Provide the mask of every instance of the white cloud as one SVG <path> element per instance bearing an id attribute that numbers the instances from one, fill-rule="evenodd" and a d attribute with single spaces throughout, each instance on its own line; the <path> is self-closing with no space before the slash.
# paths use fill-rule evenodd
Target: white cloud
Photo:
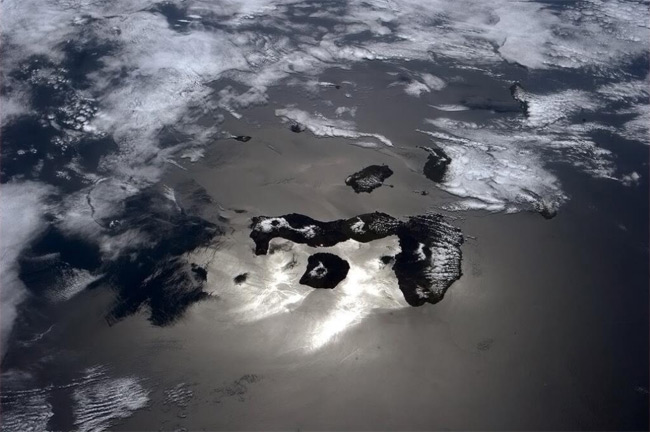
<path id="1" fill-rule="evenodd" d="M 3 51 L 3 81 L 16 84 L 14 92 L 1 97 L 6 113 L 3 123 L 26 111 L 29 91 L 8 76 L 22 61 L 38 53 L 58 65 L 64 58 L 64 46 L 78 46 L 94 37 L 115 48 L 115 52 L 102 58 L 103 66 L 89 75 L 90 87 L 76 96 L 96 99 L 98 110 L 93 118 L 83 120 L 86 133 L 106 134 L 114 139 L 120 151 L 103 159 L 101 168 L 111 180 L 66 197 L 60 219 L 61 227 L 102 239 L 85 198 L 90 191 L 98 214 L 109 216 L 124 198 L 159 180 L 167 162 L 180 155 L 196 160 L 215 133 L 218 121 L 211 127 L 198 127 L 195 120 L 208 116 L 217 117 L 221 108 L 241 117 L 241 109 L 265 102 L 267 88 L 291 77 L 318 82 L 318 74 L 325 69 L 369 60 L 446 59 L 460 67 L 489 69 L 505 60 L 533 69 L 586 68 L 607 78 L 619 79 L 621 66 L 648 53 L 649 18 L 644 3 L 618 0 L 605 1 L 587 0 L 557 10 L 534 2 L 458 0 L 350 1 L 341 6 L 326 2 L 318 13 L 338 22 L 331 28 L 291 21 L 287 15 L 287 1 L 255 0 L 218 2 L 190 0 L 177 4 L 192 14 L 190 31 L 177 32 L 160 13 L 149 12 L 157 2 L 149 0 L 98 2 L 86 0 L 6 0 L 0 4 Z M 565 199 L 556 178 L 544 168 L 539 154 L 531 145 L 518 146 L 517 140 L 531 141 L 534 134 L 525 130 L 513 135 L 497 131 L 479 137 L 471 134 L 471 128 L 438 124 L 447 137 L 458 134 L 469 142 L 445 141 L 448 150 L 456 156 L 451 168 L 455 182 L 445 186 L 473 202 L 508 209 L 520 202 Z M 528 125 L 547 128 L 536 140 L 582 169 L 606 177 L 612 174 L 607 153 L 591 142 L 586 133 L 562 122 L 581 109 L 593 109 L 600 103 L 583 92 L 568 89 L 561 93 L 532 99 Z M 3 214 L 27 214 L 7 252 L 3 248 L 3 261 L 10 270 L 21 246 L 39 230 L 45 189 L 26 184 L 3 187 Z M 313 134 L 360 140 L 360 146 L 393 145 L 385 135 L 358 131 L 354 123 L 290 108 L 277 110 L 275 115 L 304 124 Z M 622 136 L 647 142 L 648 106 L 644 84 L 632 83 L 626 88 L 601 87 L 599 95 L 608 100 L 634 104 L 617 110 L 636 115 L 623 126 Z M 414 95 L 444 89 L 445 81 L 430 74 L 421 74 L 406 89 Z M 168 148 L 159 148 L 159 134 L 169 125 L 188 139 Z M 233 91 L 215 96 L 213 83 L 222 78 L 233 79 L 249 89 L 241 93 Z M 18 289 L 8 297 L 9 312 L 2 314 L 4 336 L 22 291 Z M 35 189 L 33 196 L 18 204 L 12 197 L 21 189 Z M 7 288 L 18 283 L 15 272 L 5 271 L 2 278 L 10 278 Z M 109 255 L 123 244 L 117 239 L 106 247 Z M 508 145 L 484 144 L 496 137 Z M 349 38 L 367 33 L 371 36 Z"/>
<path id="2" fill-rule="evenodd" d="M 10 182 L 3 184 L 0 188 L 0 249 L 0 286 L 2 299 L 1 306 L 1 333 L 3 354 L 7 346 L 7 339 L 10 333 L 16 314 L 16 309 L 26 296 L 26 289 L 18 275 L 18 258 L 22 250 L 47 226 L 43 216 L 47 209 L 46 198 L 54 190 L 49 186 L 33 182 Z"/>
<path id="3" fill-rule="evenodd" d="M 374 138 L 380 142 L 387 146 L 392 146 L 391 141 L 383 135 L 357 131 L 354 122 L 337 119 L 329 119 L 319 114 L 311 114 L 305 111 L 295 108 L 275 109 L 275 115 L 282 118 L 286 121 L 299 123 L 303 125 L 316 136 L 327 137 L 340 137 L 352 139 L 356 139 L 364 137 Z"/>

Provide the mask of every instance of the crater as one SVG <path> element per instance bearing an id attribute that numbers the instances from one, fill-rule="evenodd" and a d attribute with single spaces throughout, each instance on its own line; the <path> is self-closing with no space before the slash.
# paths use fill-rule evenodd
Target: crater
<path id="1" fill-rule="evenodd" d="M 309 256 L 307 268 L 300 280 L 300 284 L 307 285 L 316 288 L 325 288 L 332 289 L 336 287 L 341 281 L 345 279 L 350 268 L 349 263 L 336 255 L 329 253 L 317 253 Z"/>

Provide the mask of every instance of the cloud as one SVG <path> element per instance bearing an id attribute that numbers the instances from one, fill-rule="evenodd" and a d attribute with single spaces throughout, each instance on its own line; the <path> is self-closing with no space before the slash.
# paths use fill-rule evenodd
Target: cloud
<path id="1" fill-rule="evenodd" d="M 316 136 L 325 137 L 341 137 L 351 139 L 357 139 L 365 137 L 373 138 L 387 146 L 393 146 L 392 142 L 384 136 L 379 134 L 356 131 L 356 128 L 353 122 L 339 119 L 329 119 L 319 114 L 312 115 L 305 111 L 295 108 L 275 109 L 275 115 L 282 118 L 286 121 L 291 122 L 298 123 L 304 126 Z"/>
<path id="2" fill-rule="evenodd" d="M 54 407 L 50 402 L 56 393 L 59 397 L 63 394 L 70 397 L 73 403 L 70 413 L 77 431 L 93 431 L 98 432 L 110 429 L 117 421 L 130 417 L 134 412 L 148 406 L 150 391 L 143 386 L 143 380 L 134 376 L 114 376 L 105 366 L 93 366 L 75 374 L 73 379 L 67 382 L 38 386 L 37 379 L 31 374 L 17 370 L 6 371 L 2 373 L 3 387 L 3 410 L 2 427 L 3 431 L 20 432 L 27 430 L 47 430 L 48 423 L 60 407 Z"/>
<path id="3" fill-rule="evenodd" d="M 317 5 L 288 1 L 258 0 L 213 2 L 192 0 L 171 2 L 180 17 L 165 15 L 153 0 L 97 2 L 84 1 L 7 0 L 0 3 L 3 56 L 2 77 L 8 91 L 2 96 L 4 126 L 26 113 L 55 130 L 58 150 L 86 139 L 111 139 L 117 149 L 102 156 L 96 173 L 77 171 L 86 182 L 62 199 L 57 223 L 64 229 L 98 239 L 104 238 L 94 218 L 114 214 L 124 200 L 158 181 L 171 160 L 184 156 L 195 160 L 218 131 L 218 121 L 199 127 L 197 119 L 218 118 L 225 111 L 238 115 L 248 106 L 266 103 L 267 89 L 292 77 L 314 83 L 323 70 L 368 61 L 434 60 L 456 66 L 491 70 L 507 61 L 535 70 L 583 68 L 606 79 L 629 82 L 627 87 L 602 86 L 599 97 L 623 105 L 613 108 L 618 114 L 633 113 L 620 132 L 624 137 L 647 142 L 648 102 L 644 83 L 634 83 L 620 69 L 648 53 L 649 15 L 637 12 L 647 3 L 621 0 L 576 2 L 561 8 L 533 2 L 417 0 L 327 2 Z M 496 128 L 478 137 L 468 125 L 436 124 L 448 150 L 456 156 L 451 169 L 456 183 L 441 186 L 492 208 L 510 209 L 523 203 L 565 199 L 557 180 L 545 167 L 534 141 L 584 170 L 603 177 L 612 175 L 610 155 L 589 139 L 590 125 L 576 126 L 566 121 L 582 109 L 596 109 L 601 103 L 580 90 L 564 89 L 532 99 L 529 122 L 512 135 Z M 2 218 L 17 216 L 21 220 L 7 231 L 10 241 L 3 249 L 3 307 L 3 332 L 5 337 L 23 292 L 14 269 L 19 250 L 44 227 L 42 217 L 49 188 L 36 183 L 16 182 L 2 185 Z M 358 131 L 354 122 L 328 118 L 293 108 L 278 109 L 275 115 L 304 124 L 313 134 L 360 140 L 356 145 L 372 146 L 371 140 L 389 146 L 393 143 L 384 135 Z M 63 105 L 52 109 L 32 106 L 34 81 L 16 78 L 17 72 L 37 74 L 38 84 L 62 97 Z M 419 74 L 406 89 L 415 95 L 443 89 L 446 82 L 430 74 Z M 99 56 L 88 71 L 78 72 L 70 54 L 84 49 Z M 104 246 L 106 257 L 117 253 L 131 239 L 142 239 L 133 231 L 133 237 L 116 238 Z M 215 94 L 215 82 L 227 79 L 235 90 Z M 39 56 L 49 65 L 30 71 L 34 56 Z M 526 127 L 546 128 L 541 134 Z M 176 137 L 164 144 L 168 132 Z M 106 176 L 105 184 L 92 183 Z M 89 196 L 97 214 L 88 205 Z M 36 174 L 44 166 L 35 164 Z"/>
<path id="4" fill-rule="evenodd" d="M 0 291 L 2 299 L 0 306 L 2 350 L 3 355 L 8 345 L 8 339 L 19 304 L 26 298 L 26 289 L 19 277 L 18 272 L 17 260 L 22 250 L 40 233 L 46 228 L 45 213 L 49 207 L 46 201 L 49 195 L 54 192 L 53 187 L 33 182 L 10 182 L 3 184 L 0 188 L 0 249 L 0 265 L 2 269 L 0 273 Z"/>

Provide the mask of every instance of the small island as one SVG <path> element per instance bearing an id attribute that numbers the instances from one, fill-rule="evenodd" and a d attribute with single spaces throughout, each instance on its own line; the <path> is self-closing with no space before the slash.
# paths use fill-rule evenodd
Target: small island
<path id="1" fill-rule="evenodd" d="M 371 165 L 347 177 L 345 181 L 346 185 L 351 186 L 356 193 L 364 192 L 369 193 L 381 186 L 386 179 L 393 175 L 393 171 L 386 165 Z"/>
<path id="2" fill-rule="evenodd" d="M 309 256 L 307 268 L 300 280 L 300 284 L 307 285 L 316 288 L 334 289 L 341 281 L 345 279 L 350 268 L 349 263 L 336 255 L 329 253 L 317 253 Z"/>

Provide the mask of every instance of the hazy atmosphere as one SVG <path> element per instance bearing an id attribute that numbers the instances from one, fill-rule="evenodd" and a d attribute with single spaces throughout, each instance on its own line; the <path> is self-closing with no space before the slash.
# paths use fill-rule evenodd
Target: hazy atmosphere
<path id="1" fill-rule="evenodd" d="M 0 0 L 1 64 L 0 117 L 0 270 L 1 426 L 3 431 L 307 430 L 647 430 L 649 426 L 649 299 L 650 2 L 643 0 L 421 0 L 357 1 L 231 0 Z"/>

